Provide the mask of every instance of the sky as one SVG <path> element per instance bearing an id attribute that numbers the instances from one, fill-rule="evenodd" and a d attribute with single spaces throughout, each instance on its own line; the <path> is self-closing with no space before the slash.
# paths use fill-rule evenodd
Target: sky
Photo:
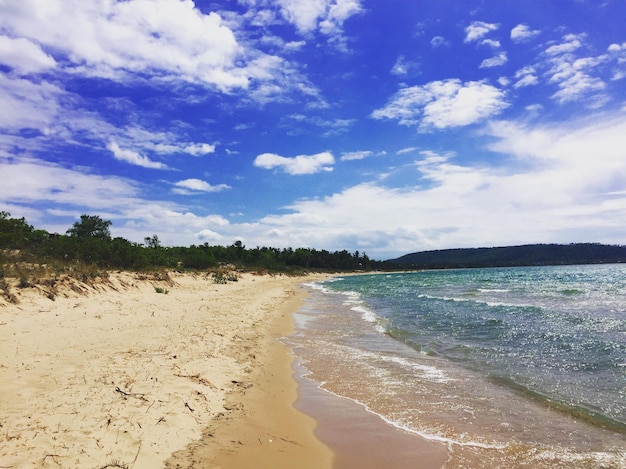
<path id="1" fill-rule="evenodd" d="M 0 0 L 0 209 L 43 229 L 63 234 L 84 213 L 113 221 L 110 233 L 138 243 L 155 234 L 165 246 L 230 245 L 239 239 L 249 248 L 260 246 L 359 251 L 379 261 L 422 250 L 546 243 L 596 242 L 626 245 L 626 2 L 620 0 L 97 0 Z"/>

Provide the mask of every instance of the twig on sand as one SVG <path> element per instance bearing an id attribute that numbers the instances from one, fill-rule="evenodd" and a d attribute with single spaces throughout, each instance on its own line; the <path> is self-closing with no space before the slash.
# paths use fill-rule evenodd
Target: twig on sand
<path id="1" fill-rule="evenodd" d="M 165 414 L 165 415 L 158 419 L 159 420 L 155 423 L 158 424 L 162 422 L 166 420 L 164 419 L 171 413 L 173 409 L 169 411 Z"/>
<path id="2" fill-rule="evenodd" d="M 173 375 L 177 377 L 188 378 L 197 382 L 215 390 L 218 389 L 215 385 L 206 379 L 200 376 L 200 374 L 186 375 L 176 373 Z"/>
<path id="3" fill-rule="evenodd" d="M 291 440 L 286 439 L 281 437 L 280 439 L 285 442 L 298 446 L 303 446 L 299 442 Z"/>
<path id="4" fill-rule="evenodd" d="M 135 457 L 132 462 L 131 465 L 134 465 L 137 459 L 142 446 L 142 440 L 139 441 L 139 446 L 136 454 Z"/>
<path id="5" fill-rule="evenodd" d="M 141 393 L 128 393 L 122 390 L 118 387 L 116 387 L 114 391 L 118 392 L 127 397 L 133 397 L 147 402 L 149 401 L 145 398 L 145 394 Z"/>
<path id="6" fill-rule="evenodd" d="M 58 465 L 60 465 L 58 461 L 56 459 L 57 457 L 61 457 L 57 454 L 46 454 L 43 458 L 43 463 L 49 457 Z"/>
<path id="7" fill-rule="evenodd" d="M 129 469 L 129 465 L 125 464 L 115 461 L 112 462 L 107 464 L 97 469 L 101 469 L 116 468 L 121 469 Z"/>

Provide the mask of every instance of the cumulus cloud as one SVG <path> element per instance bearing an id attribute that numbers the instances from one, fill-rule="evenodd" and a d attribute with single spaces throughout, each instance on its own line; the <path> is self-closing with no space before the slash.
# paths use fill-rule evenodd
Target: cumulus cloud
<path id="1" fill-rule="evenodd" d="M 471 24 L 465 28 L 466 36 L 464 42 L 468 43 L 477 41 L 487 35 L 489 32 L 497 30 L 500 26 L 497 24 L 493 24 L 480 21 L 476 21 Z"/>
<path id="2" fill-rule="evenodd" d="M 540 30 L 531 30 L 528 25 L 524 24 L 519 24 L 513 28 L 510 33 L 511 40 L 514 42 L 519 43 L 527 41 L 540 34 Z"/>
<path id="3" fill-rule="evenodd" d="M 13 39 L 13 46 L 26 52 L 18 65 L 15 58 L 9 66 L 20 66 L 31 72 L 52 68 L 57 61 L 65 71 L 86 76 L 127 81 L 148 70 L 154 77 L 165 81 L 182 80 L 227 91 L 239 88 L 248 88 L 251 79 L 265 81 L 277 74 L 282 63 L 275 60 L 267 60 L 267 56 L 258 51 L 247 49 L 239 44 L 233 32 L 217 13 L 202 14 L 191 0 L 172 1 L 166 0 L 136 0 L 120 2 L 97 0 L 86 2 L 79 0 L 48 0 L 44 3 L 33 0 L 4 3 L 0 23 L 0 28 Z M 52 56 L 45 54 L 41 47 L 54 52 Z"/>
<path id="4" fill-rule="evenodd" d="M 220 192 L 227 189 L 231 187 L 225 184 L 212 185 L 205 181 L 199 179 L 193 178 L 182 180 L 174 183 L 175 189 L 173 189 L 173 192 L 181 194 L 190 194 L 198 192 Z"/>
<path id="5" fill-rule="evenodd" d="M 464 83 L 457 79 L 450 79 L 441 81 L 434 81 L 422 86 L 415 86 L 402 89 L 393 96 L 385 107 L 374 111 L 370 116 L 375 119 L 393 119 L 404 125 L 417 125 L 421 130 L 440 129 L 470 125 L 496 115 L 509 106 L 503 91 L 487 83 L 473 81 Z"/>
<path id="6" fill-rule="evenodd" d="M 481 42 L 481 45 L 484 45 L 490 47 L 494 49 L 497 49 L 501 47 L 501 45 L 500 41 L 491 39 L 486 39 Z"/>
<path id="7" fill-rule="evenodd" d="M 326 35 L 341 35 L 344 22 L 352 16 L 361 12 L 362 8 L 359 0 L 309 0 L 305 2 L 298 0 L 278 0 L 281 10 L 282 15 L 290 22 L 295 25 L 298 31 L 302 34 L 306 34 L 317 30 Z"/>
<path id="8" fill-rule="evenodd" d="M 517 71 L 515 75 L 515 79 L 517 80 L 513 85 L 514 89 L 535 85 L 539 83 L 539 80 L 535 68 L 531 66 L 527 66 Z"/>
<path id="9" fill-rule="evenodd" d="M 297 175 L 312 174 L 324 171 L 333 171 L 332 165 L 336 162 L 333 156 L 330 152 L 324 152 L 312 155 L 301 155 L 291 158 L 285 157 L 270 153 L 265 153 L 257 156 L 254 161 L 254 166 L 266 169 L 272 169 L 279 168 L 288 174 L 293 175 Z"/>
<path id="10" fill-rule="evenodd" d="M 155 162 L 133 150 L 123 149 L 122 150 L 116 142 L 112 141 L 106 147 L 112 152 L 115 159 L 134 165 L 154 169 L 168 169 L 167 165 L 160 162 Z"/>
<path id="11" fill-rule="evenodd" d="M 503 65 L 508 61 L 506 52 L 502 52 L 497 55 L 493 57 L 488 59 L 484 59 L 481 63 L 479 68 L 491 68 L 501 66 Z"/>

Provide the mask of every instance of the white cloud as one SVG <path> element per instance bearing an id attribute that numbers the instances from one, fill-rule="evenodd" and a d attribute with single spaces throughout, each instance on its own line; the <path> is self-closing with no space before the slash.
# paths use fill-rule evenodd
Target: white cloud
<path id="1" fill-rule="evenodd" d="M 204 143 L 196 143 L 194 144 L 189 144 L 184 147 L 184 152 L 189 154 L 193 156 L 199 156 L 214 153 L 215 151 L 215 145 Z"/>
<path id="2" fill-rule="evenodd" d="M 515 75 L 515 79 L 518 80 L 512 86 L 517 89 L 528 86 L 537 85 L 539 81 L 535 68 L 531 66 L 527 66 L 517 71 Z"/>
<path id="3" fill-rule="evenodd" d="M 4 74 L 0 74 L 0 120 L 0 128 L 10 130 L 25 128 L 35 128 L 45 132 L 47 128 L 56 124 L 56 118 L 60 110 L 59 102 L 68 95 L 65 91 L 55 85 L 45 81 L 34 83 L 28 80 L 20 78 L 12 78 Z"/>
<path id="4" fill-rule="evenodd" d="M 434 128 L 441 129 L 469 125 L 483 120 L 498 114 L 509 105 L 505 98 L 505 93 L 501 90 L 483 82 L 465 82 L 455 79 L 440 81 L 435 81 L 422 86 L 407 87 L 397 92 L 383 108 L 374 111 L 370 116 L 376 119 L 381 119 L 385 118 L 398 120 L 401 125 L 418 125 L 421 130 L 426 130 Z"/>
<path id="5" fill-rule="evenodd" d="M 302 2 L 297 0 L 278 0 L 281 7 L 281 12 L 288 21 L 295 25 L 299 32 L 304 33 L 310 32 L 317 28 L 318 24 L 318 19 L 326 13 L 328 4 L 327 0 L 311 0 L 306 2 Z"/>
<path id="6" fill-rule="evenodd" d="M 412 73 L 414 74 L 420 72 L 420 66 L 418 62 L 406 60 L 405 56 L 399 56 L 391 70 L 391 74 L 398 76 L 406 76 Z"/>
<path id="7" fill-rule="evenodd" d="M 81 206 L 99 210 L 111 207 L 130 207 L 139 194 L 139 186 L 127 179 L 86 173 L 83 167 L 80 171 L 64 168 L 58 165 L 43 162 L 39 160 L 22 158 L 19 162 L 12 163 L 0 159 L 0 172 L 4 181 L 0 185 L 0 199 L 3 203 L 12 201 L 17 203 L 34 202 L 44 202 L 47 208 L 58 206 Z"/>
<path id="8" fill-rule="evenodd" d="M 200 215 L 190 212 L 187 208 L 166 200 L 160 200 L 144 194 L 144 186 L 125 178 L 90 174 L 83 167 L 78 170 L 65 168 L 55 164 L 27 158 L 14 163 L 0 159 L 0 172 L 5 180 L 0 185 L 0 199 L 3 207 L 10 207 L 13 216 L 27 216 L 28 221 L 36 226 L 55 232 L 64 232 L 73 221 L 62 226 L 57 217 L 76 217 L 82 213 L 97 213 L 113 222 L 111 229 L 113 236 L 121 236 L 132 241 L 141 242 L 146 235 L 156 233 L 165 245 L 189 245 L 207 237 L 208 230 L 222 230 L 223 242 L 231 242 L 235 235 L 230 233 L 228 220 L 217 214 Z M 54 224 L 44 222 L 48 213 L 56 217 Z M 30 208 L 24 208 L 24 203 L 30 203 Z"/>
<path id="9" fill-rule="evenodd" d="M 481 44 L 482 45 L 488 46 L 494 49 L 499 49 L 501 46 L 500 42 L 496 40 L 490 39 L 486 39 L 482 41 Z"/>
<path id="10" fill-rule="evenodd" d="M 112 140 L 106 147 L 112 152 L 115 159 L 134 165 L 154 169 L 168 169 L 167 165 L 162 163 L 153 161 L 146 157 L 132 150 L 121 149 L 117 143 Z"/>
<path id="11" fill-rule="evenodd" d="M 340 36 L 343 31 L 343 25 L 346 20 L 362 11 L 362 8 L 359 0 L 309 0 L 305 2 L 298 0 L 278 0 L 278 3 L 281 7 L 281 13 L 289 22 L 295 25 L 300 34 L 306 34 L 318 30 L 323 34 L 330 36 Z"/>
<path id="12" fill-rule="evenodd" d="M 551 96 L 562 104 L 565 103 L 578 100 L 583 96 L 596 91 L 602 91 L 606 88 L 606 84 L 601 79 L 590 76 L 584 72 L 580 71 L 574 71 L 558 83 L 559 90 Z"/>
<path id="13" fill-rule="evenodd" d="M 12 38 L 5 36 L 0 36 L 0 63 L 11 67 L 17 74 L 22 75 L 33 73 L 39 73 L 56 67 L 56 61 L 51 56 L 47 54 L 36 44 L 24 38 Z"/>
<path id="14" fill-rule="evenodd" d="M 269 169 L 280 168 L 285 172 L 292 175 L 314 174 L 323 171 L 332 171 L 335 160 L 333 156 L 330 152 L 324 152 L 312 155 L 301 155 L 291 158 L 285 157 L 270 153 L 265 153 L 257 156 L 254 161 L 254 165 L 261 168 Z"/>
<path id="15" fill-rule="evenodd" d="M 201 242 L 228 244 L 240 237 L 260 246 L 293 247 L 305 246 L 333 250 L 344 246 L 366 252 L 372 257 L 385 259 L 416 250 L 503 245 L 534 242 L 570 242 L 587 241 L 623 244 L 623 228 L 626 217 L 626 160 L 622 157 L 626 143 L 626 119 L 618 115 L 595 115 L 582 122 L 537 126 L 512 122 L 494 122 L 487 127 L 487 136 L 493 140 L 490 149 L 501 154 L 496 167 L 461 162 L 461 155 L 422 150 L 414 163 L 415 183 L 402 189 L 386 187 L 378 183 L 361 183 L 323 198 L 297 201 L 285 207 L 292 213 L 266 216 L 256 221 L 236 224 L 216 214 L 196 214 L 179 205 L 142 195 L 142 186 L 122 178 L 93 175 L 34 160 L 16 163 L 0 160 L 0 172 L 3 176 L 0 198 L 15 216 L 22 216 L 18 204 L 38 202 L 47 209 L 84 213 L 105 212 L 113 221 L 112 234 L 140 242 L 147 235 L 154 233 L 167 245 L 186 245 Z"/>
<path id="16" fill-rule="evenodd" d="M 488 59 L 484 59 L 481 63 L 479 68 L 491 68 L 504 65 L 508 61 L 506 52 L 502 52 L 497 55 L 493 57 Z"/>
<path id="17" fill-rule="evenodd" d="M 200 156 L 213 153 L 215 152 L 215 145 L 204 143 L 189 143 L 183 144 L 158 143 L 153 146 L 154 151 L 158 153 L 170 154 L 177 153 L 185 153 L 194 156 Z"/>
<path id="18" fill-rule="evenodd" d="M 616 66 L 614 66 L 612 75 L 610 80 L 620 80 L 626 77 L 626 41 L 620 45 L 613 42 L 607 49 L 611 59 L 616 62 Z"/>
<path id="19" fill-rule="evenodd" d="M 341 157 L 340 158 L 341 161 L 345 161 L 360 160 L 369 157 L 373 155 L 373 151 L 355 151 L 353 152 L 349 152 L 343 153 Z"/>
<path id="20" fill-rule="evenodd" d="M 415 164 L 415 185 L 403 189 L 391 188 L 372 183 L 362 183 L 321 199 L 300 200 L 288 206 L 292 214 L 266 216 L 247 229 L 263 236 L 261 243 L 272 244 L 269 232 L 280 232 L 283 246 L 315 246 L 319 248 L 334 248 L 348 243 L 378 258 L 419 250 L 458 247 L 496 246 L 536 242 L 576 242 L 583 241 L 623 243 L 623 224 L 626 219 L 626 164 L 622 149 L 626 147 L 626 121 L 621 117 L 595 116 L 586 122 L 550 127 L 531 127 L 509 122 L 495 122 L 489 128 L 489 136 L 497 140 L 490 148 L 503 154 L 498 167 L 478 166 L 454 162 L 452 154 L 423 151 Z M 353 210 L 364 206 L 367 210 Z"/>
<path id="21" fill-rule="evenodd" d="M 524 109 L 530 112 L 535 112 L 535 113 L 540 111 L 543 109 L 543 105 L 539 104 L 533 104 L 526 106 Z"/>
<path id="22" fill-rule="evenodd" d="M 337 35 L 343 33 L 343 25 L 346 20 L 353 16 L 362 12 L 360 0 L 336 0 L 330 4 L 326 18 L 320 22 L 320 31 L 325 34 L 330 35 Z"/>
<path id="23" fill-rule="evenodd" d="M 86 2 L 79 0 L 23 0 L 4 4 L 0 22 L 0 28 L 15 39 L 26 52 L 29 60 L 24 59 L 22 66 L 32 71 L 47 66 L 51 67 L 56 59 L 66 72 L 121 81 L 133 79 L 135 75 L 149 71 L 155 81 L 162 80 L 167 82 L 181 80 L 217 88 L 223 91 L 249 87 L 250 79 L 265 81 L 279 78 L 283 64 L 254 49 L 246 49 L 238 43 L 235 35 L 216 13 L 202 14 L 191 0 L 172 1 L 168 0 L 135 0 L 120 2 L 97 0 Z M 51 57 L 47 60 L 41 48 L 50 51 Z"/>
<path id="24" fill-rule="evenodd" d="M 220 192 L 227 189 L 231 187 L 225 184 L 212 185 L 205 181 L 199 179 L 193 178 L 177 181 L 174 185 L 176 187 L 173 191 L 180 194 L 188 194 L 196 192 Z"/>
<path id="25" fill-rule="evenodd" d="M 592 107 L 609 99 L 604 97 L 601 92 L 605 90 L 606 85 L 602 79 L 592 74 L 599 66 L 608 62 L 612 58 L 607 54 L 594 57 L 576 58 L 573 52 L 582 47 L 582 40 L 585 35 L 565 35 L 563 43 L 550 46 L 546 51 L 548 67 L 549 82 L 557 85 L 558 91 L 551 96 L 561 104 L 586 98 Z"/>
<path id="26" fill-rule="evenodd" d="M 531 39 L 541 33 L 539 30 L 531 30 L 528 25 L 524 24 L 519 24 L 511 30 L 510 36 L 512 41 L 518 43 L 526 41 Z"/>
<path id="27" fill-rule="evenodd" d="M 591 204 L 603 198 L 605 194 L 626 187 L 626 161 L 623 157 L 623 148 L 626 148 L 626 119 L 619 115 L 613 116 L 597 115 L 582 122 L 559 126 L 529 127 L 507 122 L 492 123 L 489 133 L 500 140 L 490 146 L 492 150 L 515 156 L 519 159 L 534 165 L 541 173 L 546 192 L 553 190 L 557 193 L 569 194 L 566 199 Z"/>
<path id="28" fill-rule="evenodd" d="M 489 32 L 497 30 L 500 26 L 497 24 L 493 24 L 480 21 L 475 21 L 470 25 L 465 28 L 466 36 L 464 42 L 468 43 L 476 41 L 486 36 Z"/>
<path id="29" fill-rule="evenodd" d="M 582 40 L 587 36 L 584 34 L 568 34 L 563 37 L 563 42 L 561 43 L 552 45 L 546 49 L 545 53 L 550 56 L 558 55 L 566 53 L 570 53 L 582 47 Z"/>
<path id="30" fill-rule="evenodd" d="M 432 47 L 436 47 L 449 46 L 450 42 L 443 37 L 441 36 L 435 36 L 431 39 L 430 43 Z"/>

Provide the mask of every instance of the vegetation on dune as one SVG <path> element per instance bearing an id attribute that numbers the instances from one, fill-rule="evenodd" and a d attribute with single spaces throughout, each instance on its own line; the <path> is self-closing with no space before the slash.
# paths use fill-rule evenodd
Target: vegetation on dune
<path id="1" fill-rule="evenodd" d="M 366 253 L 351 253 L 346 250 L 333 252 L 303 248 L 293 248 L 280 249 L 269 247 L 246 248 L 240 240 L 229 246 L 212 246 L 207 243 L 185 247 L 166 247 L 162 245 L 157 235 L 147 236 L 142 243 L 131 242 L 121 237 L 112 238 L 110 232 L 111 222 L 94 215 L 83 215 L 62 235 L 36 229 L 23 219 L 12 218 L 8 212 L 0 212 L 0 277 L 8 274 L 7 270 L 11 270 L 11 276 L 24 277 L 23 281 L 28 283 L 28 270 L 35 271 L 43 266 L 48 270 L 66 271 L 78 269 L 89 277 L 108 269 L 143 270 L 163 268 L 205 270 L 216 271 L 215 282 L 232 280 L 219 269 L 227 264 L 233 270 L 294 273 L 316 270 L 323 271 L 339 271 L 370 270 L 384 267 L 386 263 L 370 260 Z"/>

